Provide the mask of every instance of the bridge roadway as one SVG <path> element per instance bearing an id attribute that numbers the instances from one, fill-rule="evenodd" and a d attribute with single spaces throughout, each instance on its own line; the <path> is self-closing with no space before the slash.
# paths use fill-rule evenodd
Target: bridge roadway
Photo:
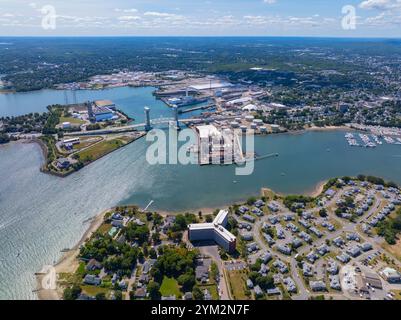
<path id="1" fill-rule="evenodd" d="M 130 132 L 135 131 L 141 128 L 145 129 L 146 123 L 138 123 L 140 124 L 135 124 L 122 127 L 119 127 L 104 129 L 87 131 L 71 132 L 63 134 L 66 136 L 78 136 L 93 135 L 114 134 L 119 133 Z M 178 121 L 183 124 L 198 123 L 217 121 L 231 120 L 236 118 L 235 116 L 231 116 L 221 117 L 217 116 L 215 117 L 205 118 L 201 118 L 179 119 Z M 168 124 L 173 121 L 174 122 L 174 118 L 158 118 L 151 120 L 151 124 L 153 125 Z"/>

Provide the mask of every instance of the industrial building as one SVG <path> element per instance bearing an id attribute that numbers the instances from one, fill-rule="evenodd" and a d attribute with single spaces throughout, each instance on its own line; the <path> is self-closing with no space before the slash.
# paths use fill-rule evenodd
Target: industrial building
<path id="1" fill-rule="evenodd" d="M 199 163 L 200 165 L 219 164 L 230 164 L 244 161 L 241 143 L 240 143 L 238 135 L 232 130 L 228 129 L 221 131 L 213 125 L 202 125 L 195 128 L 198 135 L 198 141 Z"/>
<path id="2" fill-rule="evenodd" d="M 213 241 L 226 250 L 226 251 L 231 252 L 235 251 L 236 247 L 236 237 L 224 227 L 227 225 L 228 217 L 228 210 L 220 210 L 220 211 L 212 223 L 208 223 L 190 224 L 188 227 L 188 236 L 190 241 Z"/>
<path id="3" fill-rule="evenodd" d="M 92 122 L 99 122 L 111 120 L 118 118 L 112 108 L 115 108 L 115 106 L 111 101 L 107 101 L 105 100 L 103 101 L 97 101 L 92 103 L 88 103 L 88 113 L 89 117 Z"/>

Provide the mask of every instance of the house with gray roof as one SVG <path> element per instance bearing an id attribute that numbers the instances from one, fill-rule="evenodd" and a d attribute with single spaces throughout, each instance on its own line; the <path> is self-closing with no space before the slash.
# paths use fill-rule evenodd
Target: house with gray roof
<path id="1" fill-rule="evenodd" d="M 333 260 L 329 260 L 331 261 L 328 261 L 328 264 L 327 269 L 326 269 L 329 274 L 334 275 L 338 274 L 339 270 L 338 264 Z"/>
<path id="2" fill-rule="evenodd" d="M 249 222 L 253 223 L 255 222 L 255 218 L 252 216 L 248 214 L 244 214 L 242 217 L 243 219 Z"/>
<path id="3" fill-rule="evenodd" d="M 350 256 L 349 256 L 345 253 L 340 254 L 342 255 L 338 255 L 336 256 L 337 260 L 338 260 L 343 263 L 348 263 L 350 260 Z"/>
<path id="4" fill-rule="evenodd" d="M 293 238 L 291 243 L 293 248 L 297 249 L 298 248 L 302 246 L 303 244 L 301 240 L 302 239 L 300 239 L 296 237 L 294 238 Z"/>
<path id="5" fill-rule="evenodd" d="M 288 223 L 286 226 L 286 228 L 290 230 L 294 233 L 298 233 L 299 232 L 299 228 L 295 225 L 292 223 Z"/>
<path id="6" fill-rule="evenodd" d="M 361 251 L 367 252 L 373 249 L 373 247 L 371 243 L 366 242 L 362 244 L 361 243 L 360 248 L 363 250 Z"/>
<path id="7" fill-rule="evenodd" d="M 293 279 L 290 277 L 288 277 L 283 280 L 283 281 L 285 285 L 288 292 L 291 293 L 295 293 L 297 292 L 297 288 L 295 283 Z"/>
<path id="8" fill-rule="evenodd" d="M 266 241 L 269 245 L 273 245 L 275 244 L 275 240 L 268 234 L 264 233 L 263 235 Z"/>
<path id="9" fill-rule="evenodd" d="M 276 295 L 281 295 L 281 291 L 276 287 L 269 289 L 266 290 L 266 291 L 269 296 Z"/>
<path id="10" fill-rule="evenodd" d="M 280 260 L 276 260 L 273 264 L 274 267 L 278 269 L 280 273 L 284 273 L 288 272 L 288 268 L 286 264 Z"/>
<path id="11" fill-rule="evenodd" d="M 289 246 L 285 245 L 277 245 L 277 247 L 276 247 L 278 251 L 286 255 L 291 255 L 292 250 Z"/>
<path id="12" fill-rule="evenodd" d="M 299 235 L 305 242 L 310 243 L 312 242 L 312 237 L 308 234 L 305 232 L 303 231 L 299 233 Z"/>
<path id="13" fill-rule="evenodd" d="M 330 251 L 329 247 L 325 244 L 324 244 L 320 246 L 316 249 L 316 250 L 319 255 L 323 256 L 328 253 L 330 252 Z"/>
<path id="14" fill-rule="evenodd" d="M 320 238 L 324 235 L 315 227 L 311 227 L 309 230 L 319 238 Z"/>
<path id="15" fill-rule="evenodd" d="M 312 265 L 308 263 L 304 262 L 303 261 L 302 268 L 302 272 L 304 276 L 308 277 L 312 277 L 314 274 L 314 269 Z"/>
<path id="16" fill-rule="evenodd" d="M 306 255 L 306 259 L 313 264 L 313 263 L 319 259 L 319 256 L 313 251 L 312 251 Z"/>
<path id="17" fill-rule="evenodd" d="M 336 237 L 338 238 L 333 239 L 333 241 L 332 241 L 334 245 L 338 246 L 336 247 L 341 247 L 345 244 L 344 240 L 340 237 Z"/>
<path id="18" fill-rule="evenodd" d="M 101 280 L 98 276 L 89 274 L 88 274 L 84 277 L 83 281 L 85 284 L 99 286 L 101 284 Z"/>
<path id="19" fill-rule="evenodd" d="M 346 249 L 346 253 L 352 257 L 354 258 L 358 257 L 361 253 L 361 249 L 358 246 L 354 245 L 356 246 L 351 246 Z"/>
<path id="20" fill-rule="evenodd" d="M 315 292 L 327 291 L 327 289 L 325 283 L 322 281 L 310 281 L 309 284 L 310 288 Z"/>
<path id="21" fill-rule="evenodd" d="M 263 292 L 259 285 L 256 285 L 254 288 L 254 292 L 257 297 L 263 296 Z"/>
<path id="22" fill-rule="evenodd" d="M 247 279 L 246 284 L 247 282 L 247 286 L 250 290 L 251 289 L 255 286 L 254 285 L 251 279 Z"/>
<path id="23" fill-rule="evenodd" d="M 338 275 L 331 275 L 329 276 L 330 288 L 331 288 L 335 290 L 341 290 L 341 286 L 340 279 Z"/>
<path id="24" fill-rule="evenodd" d="M 267 263 L 272 260 L 272 254 L 269 252 L 264 252 L 260 257 L 260 258 L 262 261 L 262 262 L 266 264 Z"/>

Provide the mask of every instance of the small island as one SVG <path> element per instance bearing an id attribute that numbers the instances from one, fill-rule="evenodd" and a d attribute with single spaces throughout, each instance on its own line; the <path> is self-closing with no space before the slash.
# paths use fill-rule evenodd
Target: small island
<path id="1" fill-rule="evenodd" d="M 217 209 L 212 212 L 188 212 L 180 214 L 159 213 L 140 209 L 135 206 L 123 206 L 110 209 L 97 217 L 76 248 L 67 251 L 62 259 L 55 267 L 55 273 L 44 271 L 38 274 L 39 284 L 53 282 L 54 288 L 50 289 L 39 285 L 38 294 L 41 299 L 92 300 L 140 300 L 145 299 L 160 300 L 184 300 L 311 299 L 381 299 L 386 298 L 401 299 L 399 284 L 401 280 L 401 190 L 396 184 L 371 176 L 360 175 L 356 177 L 333 178 L 323 184 L 315 197 L 299 195 L 279 195 L 268 189 L 262 189 L 260 197 L 251 197 L 246 202 L 234 204 L 223 210 Z M 226 232 L 235 239 L 233 246 L 226 247 L 208 231 L 208 225 L 212 223 L 224 225 L 221 236 Z M 194 229 L 203 233 L 202 240 L 196 241 L 191 233 Z"/>

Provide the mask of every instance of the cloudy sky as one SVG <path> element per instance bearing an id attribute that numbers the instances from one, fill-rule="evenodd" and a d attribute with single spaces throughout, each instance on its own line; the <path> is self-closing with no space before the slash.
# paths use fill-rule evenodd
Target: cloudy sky
<path id="1" fill-rule="evenodd" d="M 401 0 L 208 0 L 61 0 L 0 0 L 0 36 L 27 36 L 104 35 L 167 36 L 172 35 L 211 36 L 215 35 L 242 36 L 250 35 L 259 36 L 328 36 L 351 37 L 401 37 Z"/>

